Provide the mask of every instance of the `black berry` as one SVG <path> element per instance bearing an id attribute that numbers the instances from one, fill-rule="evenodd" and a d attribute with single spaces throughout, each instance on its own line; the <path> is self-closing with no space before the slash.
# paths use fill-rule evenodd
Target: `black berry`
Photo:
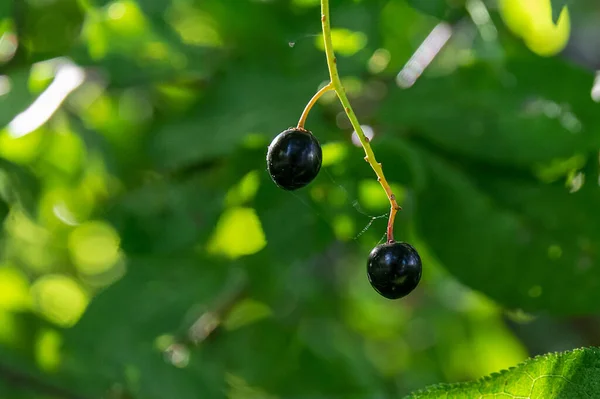
<path id="1" fill-rule="evenodd" d="M 421 278 L 422 270 L 422 265 L 420 257 L 415 248 L 408 244 L 403 242 L 393 242 L 376 246 L 371 252 L 368 259 L 367 272 L 369 281 L 375 290 L 383 296 L 389 299 L 398 299 L 407 295 L 416 288 Z"/>
<path id="2" fill-rule="evenodd" d="M 304 187 L 312 181 L 317 175 L 320 170 L 322 162 L 322 152 L 320 144 L 314 135 L 309 131 L 299 128 L 290 128 L 280 133 L 270 144 L 267 155 L 267 164 L 268 170 L 272 178 L 276 185 L 283 189 L 291 191 Z"/>

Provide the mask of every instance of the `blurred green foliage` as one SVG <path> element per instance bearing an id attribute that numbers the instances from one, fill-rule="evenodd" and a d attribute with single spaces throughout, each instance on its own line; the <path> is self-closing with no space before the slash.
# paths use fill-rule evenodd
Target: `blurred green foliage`
<path id="1" fill-rule="evenodd" d="M 373 130 L 372 146 L 403 208 L 396 221 L 396 237 L 416 245 L 424 261 L 424 278 L 416 292 L 399 301 L 384 300 L 369 286 L 365 270 L 368 253 L 383 238 L 389 205 L 359 147 L 353 145 L 351 128 L 335 98 L 326 94 L 312 111 L 306 125 L 323 143 L 324 167 L 314 183 L 297 192 L 283 192 L 271 182 L 265 167 L 266 146 L 277 133 L 296 124 L 307 101 L 328 78 L 320 37 L 319 0 L 7 0 L 0 2 L 0 215 L 3 222 L 0 267 L 0 399 L 63 398 L 157 399 L 174 398 L 398 398 L 431 384 L 470 381 L 515 365 L 534 355 L 600 344 L 600 268 L 599 105 L 591 94 L 595 73 L 565 55 L 541 59 L 505 28 L 493 1 L 331 0 L 333 35 L 341 76 L 361 123 Z M 598 395 L 598 350 L 588 349 L 534 359 L 514 370 L 469 384 L 437 387 L 414 397 L 473 397 L 496 394 L 578 398 Z M 400 88 L 395 77 L 440 20 L 452 24 L 453 37 L 411 88 Z M 575 28 L 581 15 L 600 17 L 596 1 L 572 3 L 571 25 Z"/>

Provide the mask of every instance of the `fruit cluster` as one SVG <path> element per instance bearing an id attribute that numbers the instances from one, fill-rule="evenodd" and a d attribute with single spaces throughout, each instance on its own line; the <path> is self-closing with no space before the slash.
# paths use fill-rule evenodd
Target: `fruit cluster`
<path id="1" fill-rule="evenodd" d="M 277 186 L 285 190 L 292 191 L 304 187 L 314 180 L 321 168 L 322 162 L 322 152 L 320 144 L 316 137 L 309 131 L 301 127 L 287 129 L 276 136 L 269 146 L 267 154 L 267 169 L 272 179 Z M 376 246 L 370 253 L 367 264 L 367 273 L 370 283 L 377 292 L 388 299 L 397 299 L 408 295 L 418 284 L 421 278 L 422 265 L 418 252 L 408 243 L 392 241 Z"/>
<path id="2" fill-rule="evenodd" d="M 267 167 L 272 179 L 278 187 L 290 191 L 304 187 L 314 180 L 322 167 L 322 150 L 319 142 L 313 134 L 304 128 L 309 112 L 321 95 L 330 90 L 335 92 L 365 151 L 365 159 L 373 169 L 390 202 L 390 210 L 387 229 L 387 242 L 374 248 L 370 253 L 367 264 L 368 279 L 375 290 L 385 298 L 396 299 L 406 296 L 415 289 L 421 278 L 422 269 L 421 260 L 416 250 L 409 244 L 395 241 L 393 237 L 393 229 L 396 212 L 401 209 L 383 173 L 382 166 L 377 160 L 352 108 L 339 75 L 332 42 L 328 0 L 321 0 L 321 20 L 325 53 L 330 78 L 330 82 L 319 90 L 307 104 L 296 127 L 289 128 L 276 136 L 268 148 L 267 157 Z"/>

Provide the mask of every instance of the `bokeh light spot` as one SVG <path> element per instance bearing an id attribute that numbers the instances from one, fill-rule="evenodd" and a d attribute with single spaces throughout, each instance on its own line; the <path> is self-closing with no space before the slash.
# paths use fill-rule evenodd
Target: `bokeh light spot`
<path id="1" fill-rule="evenodd" d="M 339 54 L 345 56 L 350 56 L 355 54 L 366 46 L 367 42 L 367 36 L 362 32 L 355 32 L 347 29 L 335 28 L 331 28 L 331 35 L 334 51 Z M 316 37 L 316 45 L 320 50 L 324 51 L 324 44 L 322 34 Z"/>
<path id="2" fill-rule="evenodd" d="M 311 197 L 314 201 L 319 202 L 323 201 L 326 197 L 326 188 L 322 185 L 314 184 L 310 189 L 310 193 Z"/>
<path id="3" fill-rule="evenodd" d="M 88 304 L 89 299 L 87 294 L 81 286 L 73 279 L 64 275 L 52 274 L 48 274 L 35 281 L 31 288 L 35 310 L 43 317 L 51 322 L 63 327 L 70 327 L 76 324 L 84 312 Z"/>
<path id="4" fill-rule="evenodd" d="M 42 128 L 24 136 L 18 137 L 13 136 L 8 129 L 3 129 L 0 133 L 0 156 L 10 161 L 20 164 L 28 164 L 32 162 L 37 158 L 41 151 L 42 143 L 46 134 L 46 130 Z"/>
<path id="5" fill-rule="evenodd" d="M 562 255 L 563 252 L 561 247 L 558 245 L 551 245 L 548 249 L 548 256 L 549 258 L 554 260 L 559 259 Z"/>
<path id="6" fill-rule="evenodd" d="M 359 182 L 358 187 L 358 196 L 360 204 L 366 209 L 376 211 L 381 211 L 389 209 L 390 205 L 388 197 L 380 184 L 376 179 L 367 179 Z M 393 183 L 389 184 L 396 198 L 396 201 L 401 205 L 404 201 L 406 195 L 406 191 L 403 187 Z"/>
<path id="7" fill-rule="evenodd" d="M 352 239 L 355 232 L 355 224 L 353 219 L 349 216 L 345 214 L 341 214 L 336 216 L 333 221 L 333 225 L 336 237 L 340 240 L 345 241 Z"/>
<path id="8" fill-rule="evenodd" d="M 0 266 L 0 309 L 18 311 L 28 309 L 31 304 L 31 299 L 29 291 L 29 281 L 26 275 L 20 270 L 12 266 Z"/>
<path id="9" fill-rule="evenodd" d="M 225 201 L 228 206 L 240 205 L 251 201 L 257 193 L 260 183 L 260 176 L 258 170 L 255 170 L 248 173 L 234 186 L 227 193 Z"/>
<path id="10" fill-rule="evenodd" d="M 42 155 L 43 159 L 51 164 L 51 166 L 68 174 L 73 175 L 80 171 L 82 165 L 86 154 L 85 146 L 82 139 L 76 134 L 69 130 L 63 129 L 54 132 L 50 137 L 50 145 L 46 147 Z"/>
<path id="11" fill-rule="evenodd" d="M 574 193 L 579 191 L 583 186 L 585 182 L 585 174 L 582 172 L 573 172 L 567 179 L 567 185 L 569 189 L 569 193 Z"/>
<path id="12" fill-rule="evenodd" d="M 386 49 L 380 48 L 375 51 L 371 57 L 368 62 L 368 67 L 369 71 L 373 74 L 377 74 L 382 72 L 386 69 L 389 64 L 391 57 L 390 52 Z"/>
<path id="13" fill-rule="evenodd" d="M 108 48 L 108 40 L 106 32 L 102 24 L 102 19 L 95 14 L 89 13 L 86 17 L 82 34 L 87 43 L 89 56 L 94 60 L 98 60 L 102 58 L 106 55 Z"/>
<path id="14" fill-rule="evenodd" d="M 106 20 L 107 24 L 114 33 L 127 37 L 133 37 L 145 35 L 147 28 L 147 23 L 146 18 L 136 2 L 129 0 L 125 0 L 123 1 L 115 1 L 109 4 L 106 8 Z"/>
<path id="15" fill-rule="evenodd" d="M 348 96 L 353 97 L 359 97 L 362 92 L 364 88 L 364 83 L 360 78 L 353 76 L 350 76 L 342 78 L 342 83 L 345 89 Z M 330 94 L 335 94 L 333 93 L 327 93 Z"/>
<path id="16" fill-rule="evenodd" d="M 119 235 L 115 229 L 107 223 L 102 221 L 90 221 L 77 226 L 70 234 L 68 240 L 68 246 L 72 259 L 79 271 L 87 275 L 92 275 L 104 273 L 113 267 L 119 260 L 121 256 L 120 247 L 120 239 Z"/>
<path id="17" fill-rule="evenodd" d="M 5 63 L 12 59 L 17 50 L 18 44 L 18 39 L 17 35 L 12 32 L 5 32 L 0 38 L 0 63 Z"/>
<path id="18" fill-rule="evenodd" d="M 173 7 L 168 14 L 167 18 L 175 30 L 179 35 L 183 43 L 190 45 L 210 47 L 220 47 L 224 44 L 215 21 L 209 14 L 199 11 L 196 7 L 183 3 L 175 3 Z"/>
<path id="19" fill-rule="evenodd" d="M 154 346 L 158 351 L 163 352 L 167 350 L 169 346 L 170 346 L 175 343 L 175 338 L 173 335 L 169 334 L 165 334 L 158 336 L 154 341 Z"/>
<path id="20" fill-rule="evenodd" d="M 58 228 L 66 226 L 73 226 L 82 222 L 88 218 L 92 210 L 93 204 L 93 199 L 87 192 L 68 187 L 53 187 L 43 194 L 39 204 L 40 214 L 40 221 L 48 228 Z"/>
<path id="21" fill-rule="evenodd" d="M 115 2 L 109 5 L 107 10 L 107 14 L 110 19 L 118 20 L 124 16 L 126 12 L 126 7 L 124 3 L 119 1 L 120 2 Z"/>
<path id="22" fill-rule="evenodd" d="M 43 370 L 47 372 L 56 371 L 59 366 L 61 361 L 60 348 L 62 344 L 62 337 L 56 330 L 50 329 L 44 329 L 40 331 L 35 343 L 35 356 L 37 365 Z"/>
<path id="23" fill-rule="evenodd" d="M 4 75 L 0 75 L 0 96 L 2 96 L 7 94 L 11 91 L 12 87 L 12 85 L 11 81 L 9 77 Z"/>
<path id="24" fill-rule="evenodd" d="M 533 170 L 536 176 L 545 183 L 551 183 L 556 181 L 563 177 L 570 175 L 572 172 L 583 168 L 587 161 L 586 155 L 576 154 L 571 157 L 564 159 L 554 159 L 550 162 L 546 164 L 539 164 L 534 166 Z"/>
<path id="25" fill-rule="evenodd" d="M 218 222 L 214 233 L 209 242 L 207 249 L 209 253 L 222 255 L 231 259 L 235 259 L 245 255 L 250 255 L 260 251 L 266 246 L 266 240 L 261 223 L 254 209 L 241 207 L 236 207 L 227 210 L 222 214 Z"/>
<path id="26" fill-rule="evenodd" d="M 322 165 L 323 167 L 332 165 L 343 161 L 346 157 L 348 153 L 348 148 L 346 144 L 341 142 L 331 142 L 322 145 L 322 150 L 323 156 Z"/>
<path id="27" fill-rule="evenodd" d="M 164 356 L 165 360 L 174 366 L 178 368 L 185 368 L 189 364 L 190 358 L 190 351 L 188 347 L 181 344 L 175 343 L 167 348 L 164 352 Z"/>
<path id="28" fill-rule="evenodd" d="M 39 93 L 46 89 L 53 79 L 54 79 L 58 60 L 60 60 L 57 58 L 45 61 L 39 62 L 32 65 L 29 73 L 28 86 L 31 92 L 35 93 Z"/>
<path id="29" fill-rule="evenodd" d="M 528 295 L 533 298 L 537 298 L 541 296 L 543 291 L 541 286 L 537 285 L 535 285 L 530 288 L 528 292 Z"/>
<path id="30" fill-rule="evenodd" d="M 370 141 L 372 140 L 375 134 L 373 128 L 367 125 L 361 125 L 361 128 L 366 138 Z M 352 134 L 351 138 L 352 142 L 356 147 L 360 147 L 362 146 L 358 135 L 355 130 Z"/>

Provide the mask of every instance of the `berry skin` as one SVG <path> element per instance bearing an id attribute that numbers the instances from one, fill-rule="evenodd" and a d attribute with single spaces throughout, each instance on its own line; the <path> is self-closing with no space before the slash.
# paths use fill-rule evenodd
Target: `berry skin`
<path id="1" fill-rule="evenodd" d="M 272 179 L 276 185 L 285 190 L 292 191 L 303 187 L 310 183 L 317 175 L 320 170 L 322 162 L 322 152 L 320 144 L 314 135 L 309 131 L 299 128 L 291 128 L 282 132 L 274 138 L 269 147 L 267 155 L 267 167 Z"/>
<path id="2" fill-rule="evenodd" d="M 383 296 L 389 299 L 398 299 L 407 295 L 415 289 L 421 279 L 422 271 L 422 265 L 420 257 L 415 248 L 408 244 L 403 242 L 392 242 L 376 246 L 371 252 L 368 259 L 367 268 L 367 273 L 369 281 L 374 289 Z"/>

